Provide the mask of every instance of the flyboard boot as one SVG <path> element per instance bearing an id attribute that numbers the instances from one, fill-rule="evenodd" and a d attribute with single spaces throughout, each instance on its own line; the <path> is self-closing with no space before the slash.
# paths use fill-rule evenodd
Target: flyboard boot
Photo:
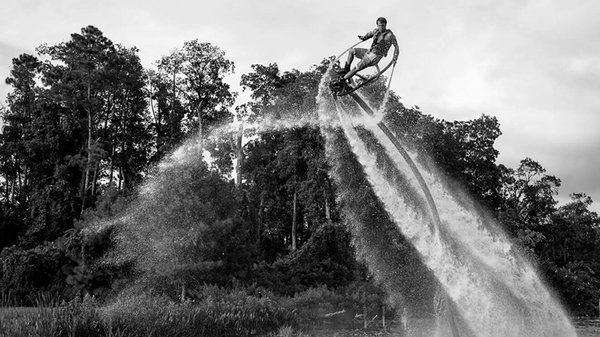
<path id="1" fill-rule="evenodd" d="M 352 89 L 349 84 L 347 80 L 340 76 L 340 77 L 334 80 L 329 83 L 329 86 L 331 90 L 334 94 L 338 94 L 344 92 L 346 92 Z"/>
<path id="2" fill-rule="evenodd" d="M 337 69 L 337 71 L 338 75 L 342 77 L 350 71 L 350 64 L 346 63 L 345 62 L 345 66 L 342 68 Z"/>
<path id="3" fill-rule="evenodd" d="M 329 86 L 333 94 L 336 95 L 341 93 L 350 91 L 352 89 L 347 81 L 344 77 L 350 70 L 350 65 L 346 63 L 342 69 L 337 63 L 334 67 L 334 71 L 337 73 L 338 77 L 330 82 Z"/>

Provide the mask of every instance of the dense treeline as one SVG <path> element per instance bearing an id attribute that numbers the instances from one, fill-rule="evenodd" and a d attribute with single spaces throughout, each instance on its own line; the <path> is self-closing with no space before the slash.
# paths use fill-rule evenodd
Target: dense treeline
<path id="1" fill-rule="evenodd" d="M 250 91 L 252 101 L 234 108 L 235 97 L 223 78 L 234 71 L 234 65 L 219 47 L 194 40 L 156 62 L 156 70 L 143 69 L 135 49 L 112 43 L 98 28 L 87 26 L 65 43 L 37 48 L 38 56 L 25 54 L 15 57 L 6 83 L 11 86 L 0 141 L 0 291 L 19 304 L 30 304 L 41 291 L 66 299 L 85 292 L 105 297 L 132 286 L 159 289 L 172 297 L 193 297 L 199 285 L 243 286 L 288 295 L 322 285 L 335 289 L 370 288 L 370 277 L 354 250 L 360 243 L 353 243 L 341 213 L 343 198 L 337 199 L 319 127 L 310 122 L 263 129 L 216 129 L 236 119 L 248 126 L 278 122 L 316 120 L 316 97 L 320 80 L 329 65 L 327 59 L 307 71 L 281 71 L 276 64 L 254 65 L 251 73 L 242 75 L 241 87 Z M 574 193 L 572 203 L 558 207 L 554 198 L 561 183 L 532 158 L 524 158 L 516 169 L 496 164 L 498 152 L 493 145 L 501 133 L 497 118 L 485 115 L 470 121 L 445 121 L 406 106 L 392 93 L 386 107 L 386 121 L 390 128 L 424 154 L 458 187 L 479 203 L 482 214 L 492 214 L 536 265 L 574 314 L 593 315 L 600 293 L 600 218 L 588 208 L 593 201 L 583 193 Z M 423 269 L 411 249 L 398 237 L 398 271 L 405 269 L 403 294 L 413 305 L 428 291 L 416 287 L 415 267 Z M 185 141 L 196 149 L 184 163 L 167 168 L 158 165 Z M 383 83 L 369 87 L 376 97 Z M 355 177 L 348 176 L 356 185 L 364 184 Z M 153 187 L 154 194 L 143 191 Z M 169 247 L 157 243 L 172 242 Z"/>

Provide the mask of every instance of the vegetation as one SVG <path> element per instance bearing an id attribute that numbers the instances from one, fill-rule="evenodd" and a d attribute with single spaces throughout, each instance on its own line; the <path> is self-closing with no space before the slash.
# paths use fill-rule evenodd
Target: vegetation
<path id="1" fill-rule="evenodd" d="M 12 88 L 2 115 L 4 127 L 0 136 L 0 292 L 3 306 L 38 306 L 33 315 L 7 311 L 0 312 L 0 334 L 15 336 L 108 336 L 167 335 L 192 336 L 195 330 L 218 336 L 274 334 L 284 327 L 295 329 L 314 321 L 316 316 L 341 309 L 374 317 L 384 304 L 393 314 L 400 302 L 425 315 L 430 312 L 435 281 L 412 247 L 397 232 L 365 180 L 360 165 L 347 151 L 337 154 L 347 164 L 345 172 L 336 172 L 357 193 L 337 195 L 321 132 L 310 120 L 317 119 L 317 89 L 330 60 L 326 59 L 307 71 L 281 71 L 276 64 L 256 65 L 240 80 L 244 90 L 250 90 L 251 101 L 233 109 L 235 96 L 223 79 L 236 68 L 219 47 L 194 40 L 157 62 L 156 70 L 143 69 L 135 49 L 112 43 L 97 27 L 89 26 L 72 35 L 69 41 L 36 49 L 39 55 L 22 54 L 15 58 L 7 82 Z M 596 316 L 600 289 L 600 217 L 588 209 L 593 201 L 583 193 L 574 193 L 572 202 L 558 207 L 554 198 L 561 183 L 532 158 L 524 158 L 516 169 L 496 164 L 495 140 L 502 133 L 496 117 L 484 115 L 471 121 L 445 121 L 404 106 L 393 92 L 386 107 L 386 124 L 417 151 L 427 154 L 457 189 L 462 188 L 497 220 L 530 258 L 574 315 Z M 245 122 L 245 129 L 222 128 L 235 119 Z M 259 130 L 248 125 L 268 125 L 275 120 L 284 126 Z M 51 304 L 39 305 L 41 295 L 52 298 Z M 18 325 L 12 324 L 7 315 L 20 316 Z M 364 265 L 383 270 L 373 276 Z M 403 298 L 390 301 L 385 290 Z M 379 250 L 367 251 L 368 245 L 378 245 Z M 374 95 L 383 83 L 373 84 Z M 339 147 L 348 146 L 338 137 Z"/>

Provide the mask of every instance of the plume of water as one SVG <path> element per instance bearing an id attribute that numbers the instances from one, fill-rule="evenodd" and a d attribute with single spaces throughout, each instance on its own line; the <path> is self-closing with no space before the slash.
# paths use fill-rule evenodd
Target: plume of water
<path id="1" fill-rule="evenodd" d="M 231 214 L 215 214 L 216 207 L 211 207 L 211 201 L 215 201 L 217 205 L 226 205 L 231 202 L 226 196 L 210 195 L 218 192 L 218 189 L 227 190 L 227 183 L 215 177 L 211 181 L 210 162 L 210 154 L 205 148 L 212 142 L 222 142 L 238 132 L 238 126 L 234 123 L 227 123 L 213 128 L 205 134 L 202 140 L 195 136 L 190 137 L 153 167 L 150 173 L 138 188 L 138 193 L 125 210 L 114 217 L 97 221 L 86 228 L 87 232 L 99 232 L 109 227 L 116 228 L 115 246 L 102 262 L 109 265 L 119 265 L 132 264 L 139 277 L 139 283 L 148 283 L 147 280 L 175 273 L 187 268 L 203 268 L 207 270 L 215 266 L 217 262 L 197 256 L 189 257 L 189 250 L 199 251 L 202 245 L 211 246 L 208 232 L 215 226 L 230 226 Z M 305 116 L 301 118 L 282 118 L 264 117 L 259 122 L 245 126 L 245 130 L 252 134 L 314 125 L 316 119 Z M 235 207 L 224 207 L 235 211 Z"/>
<path id="2" fill-rule="evenodd" d="M 445 235 L 439 236 L 429 229 L 429 215 L 411 201 L 417 197 L 409 195 L 419 188 L 408 166 L 397 153 L 392 143 L 376 126 L 371 118 L 364 119 L 359 108 L 351 104 L 344 105 L 344 116 L 336 108 L 326 85 L 332 78 L 329 72 L 324 76 L 320 86 L 318 99 L 321 128 L 327 140 L 327 151 L 333 167 L 333 176 L 340 187 L 341 193 L 348 193 L 343 181 L 335 174 L 336 168 L 346 164 L 341 161 L 342 155 L 337 154 L 335 128 L 339 121 L 346 138 L 370 185 L 403 236 L 409 240 L 419 253 L 422 261 L 433 273 L 453 302 L 467 331 L 475 336 L 572 336 L 576 335 L 567 315 L 538 276 L 534 268 L 518 252 L 493 220 L 475 209 L 473 201 L 465 201 L 464 194 L 448 188 L 434 169 L 417 164 L 437 204 Z M 386 154 L 376 153 L 367 146 L 357 130 L 358 124 L 366 127 L 383 147 Z M 388 177 L 398 172 L 415 188 L 409 189 L 399 189 Z M 382 155 L 389 157 L 394 164 L 394 169 L 382 167 L 377 158 Z M 417 153 L 410 153 L 413 158 L 417 158 Z"/>

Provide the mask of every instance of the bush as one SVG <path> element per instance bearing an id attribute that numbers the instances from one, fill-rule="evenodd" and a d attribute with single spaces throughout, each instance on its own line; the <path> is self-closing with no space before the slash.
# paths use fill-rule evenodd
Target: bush
<path id="1" fill-rule="evenodd" d="M 34 248 L 28 249 L 24 249 L 13 246 L 5 248 L 0 252 L 0 293 L 6 293 L 10 292 L 14 304 L 19 305 L 34 305 L 37 297 L 42 293 L 49 294 L 63 298 L 70 298 L 72 295 L 68 286 L 65 281 L 66 276 L 63 272 L 63 266 L 73 263 L 70 257 L 54 243 L 45 243 Z"/>
<path id="2" fill-rule="evenodd" d="M 302 248 L 286 257 L 277 260 L 272 265 L 260 264 L 254 269 L 254 275 L 258 283 L 280 294 L 290 296 L 305 291 L 310 288 L 316 288 L 323 286 L 333 289 L 345 287 L 355 279 L 359 268 L 355 258 L 353 249 L 350 243 L 350 235 L 344 226 L 337 224 L 323 224 L 313 235 Z"/>

